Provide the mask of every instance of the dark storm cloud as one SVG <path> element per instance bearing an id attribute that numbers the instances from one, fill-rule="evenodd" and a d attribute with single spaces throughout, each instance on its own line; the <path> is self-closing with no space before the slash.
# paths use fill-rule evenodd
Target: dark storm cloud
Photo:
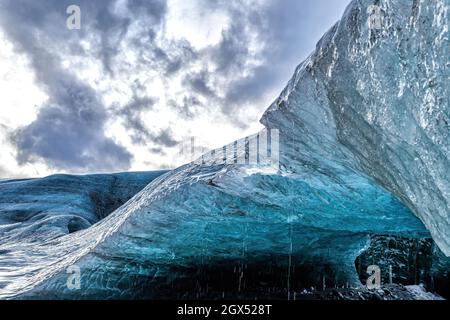
<path id="1" fill-rule="evenodd" d="M 109 12 L 112 1 L 77 1 L 76 4 L 83 8 L 82 16 L 87 25 L 79 31 L 68 31 L 65 26 L 67 16 L 65 10 L 74 1 L 54 0 L 39 1 L 7 0 L 1 3 L 0 23 L 7 36 L 12 42 L 17 50 L 24 53 L 29 57 L 38 84 L 45 90 L 49 97 L 47 105 L 41 107 L 36 119 L 30 125 L 16 130 L 11 136 L 17 147 L 17 159 L 20 164 L 33 162 L 39 158 L 45 159 L 50 167 L 75 171 L 101 171 L 124 170 L 129 169 L 132 156 L 126 149 L 105 136 L 104 130 L 108 119 L 108 114 L 96 92 L 88 85 L 82 82 L 72 73 L 62 68 L 60 58 L 61 52 L 48 50 L 42 39 L 52 39 L 51 45 L 61 44 L 61 51 L 65 45 L 80 55 L 84 53 L 77 44 L 77 40 L 86 36 L 89 32 L 96 30 L 100 33 L 101 43 L 99 55 L 106 71 L 112 72 L 112 62 L 117 53 L 117 47 L 126 34 L 129 23 L 128 19 L 119 19 Z M 155 21 L 161 21 L 165 11 L 165 4 L 160 1 L 131 1 L 128 7 L 137 12 L 142 12 L 142 7 L 146 7 L 149 13 Z M 134 129 L 141 133 L 145 130 L 138 121 Z M 136 119 L 123 113 L 131 121 Z M 138 101 L 129 106 L 134 109 Z M 142 105 L 146 101 L 139 101 Z"/>
<path id="2" fill-rule="evenodd" d="M 148 35 L 143 39 L 152 45 L 151 50 L 158 60 L 166 60 L 166 53 L 153 45 L 153 41 L 155 37 L 155 32 L 154 27 L 159 25 L 162 22 L 167 10 L 166 2 L 162 0 L 131 0 L 127 2 L 127 7 L 134 16 L 130 17 L 119 17 L 111 12 L 112 3 L 106 8 L 102 7 L 98 10 L 88 11 L 88 13 L 93 12 L 98 12 L 91 21 L 94 21 L 93 26 L 100 34 L 101 40 L 101 48 L 99 54 L 106 72 L 113 74 L 113 60 L 119 52 L 120 45 L 122 41 L 127 34 L 131 19 L 141 19 L 145 21 L 146 28 L 143 31 Z"/>
<path id="3" fill-rule="evenodd" d="M 249 24 L 253 24 L 260 34 L 264 42 L 268 44 L 263 53 L 266 63 L 256 69 L 252 76 L 232 85 L 230 92 L 230 98 L 231 102 L 250 100 L 266 91 L 273 85 L 284 85 L 291 76 L 296 66 L 313 51 L 317 42 L 325 31 L 329 29 L 340 16 L 348 0 L 335 1 L 323 0 L 308 1 L 286 0 L 284 1 L 271 1 L 269 6 L 257 16 L 249 18 Z M 315 16 L 317 12 L 321 12 L 321 16 Z M 237 37 L 236 33 L 231 37 Z"/>
<path id="4" fill-rule="evenodd" d="M 21 164 L 34 161 L 34 155 L 46 159 L 50 165 L 58 168 L 70 170 L 110 171 L 118 168 L 125 169 L 130 167 L 131 154 L 112 140 L 106 137 L 103 131 L 107 118 L 105 109 L 94 91 L 71 74 L 61 69 L 57 58 L 47 52 L 41 47 L 39 53 L 33 53 L 33 64 L 38 81 L 46 87 L 46 91 L 50 98 L 47 105 L 42 107 L 38 113 L 36 120 L 26 127 L 18 129 L 13 135 L 18 151 L 18 162 Z"/>
<path id="5" fill-rule="evenodd" d="M 210 75 L 205 71 L 201 71 L 201 72 L 189 74 L 186 75 L 184 80 L 183 83 L 188 89 L 192 90 L 196 93 L 202 95 L 206 97 L 212 98 L 216 96 L 216 95 L 213 89 L 208 82 L 209 82 L 209 77 Z"/>
<path id="6" fill-rule="evenodd" d="M 168 61 L 166 68 L 166 73 L 167 75 L 171 75 L 179 71 L 182 67 L 182 63 L 183 63 L 182 59 L 179 59 L 179 58 L 172 61 Z"/>
<path id="7" fill-rule="evenodd" d="M 109 10 L 99 10 L 96 19 L 95 27 L 100 30 L 101 44 L 101 48 L 99 53 L 102 61 L 103 66 L 106 71 L 111 74 L 113 73 L 112 66 L 112 60 L 118 53 L 120 43 L 126 34 L 127 33 L 130 22 L 129 18 L 121 19 L 116 16 L 111 14 Z"/>
<path id="8" fill-rule="evenodd" d="M 131 85 L 132 97 L 129 102 L 125 105 L 116 109 L 116 115 L 121 119 L 126 129 L 127 129 L 134 144 L 145 145 L 150 143 L 154 146 L 150 150 L 157 150 L 163 147 L 172 147 L 178 143 L 173 137 L 172 133 L 168 128 L 161 131 L 156 134 L 149 130 L 144 117 L 144 112 L 152 110 L 158 98 L 149 97 L 145 95 L 145 87 L 138 79 Z M 151 119 L 150 124 L 153 122 L 157 122 L 156 119 Z"/>
<path id="9" fill-rule="evenodd" d="M 216 72 L 227 74 L 231 71 L 237 72 L 245 67 L 245 62 L 249 55 L 248 38 L 252 34 L 246 34 L 245 30 L 249 19 L 242 12 L 235 10 L 231 10 L 231 25 L 227 29 L 222 31 L 222 38 L 218 45 L 212 48 L 212 56 L 217 66 Z M 257 12 L 253 12 L 254 19 L 258 19 L 259 15 Z M 257 29 L 254 31 L 258 32 L 261 31 Z"/>
<path id="10" fill-rule="evenodd" d="M 253 4 L 248 5 L 243 1 L 226 1 L 216 0 L 205 3 L 202 10 L 209 11 L 222 10 L 228 13 L 230 25 L 223 30 L 219 43 L 197 52 L 190 58 L 200 62 L 209 61 L 216 66 L 207 70 L 192 72 L 186 69 L 183 84 L 187 92 L 191 92 L 208 98 L 212 104 L 219 106 L 223 116 L 227 117 L 241 128 L 245 128 L 249 125 L 240 120 L 236 111 L 246 104 L 261 104 L 261 113 L 270 102 L 263 99 L 269 93 L 275 94 L 282 89 L 292 74 L 295 68 L 314 48 L 316 43 L 324 32 L 339 18 L 349 0 L 330 1 L 326 0 L 307 1 L 291 0 L 279 1 L 269 0 L 267 4 L 260 7 Z M 252 58 L 249 46 L 251 39 L 256 37 L 263 48 L 258 58 L 262 60 L 262 65 L 252 66 L 249 62 Z M 184 110 L 190 110 L 185 100 L 178 108 Z M 189 61 L 181 59 L 181 64 L 187 66 Z M 246 76 L 241 75 L 246 71 Z M 276 98 L 272 95 L 270 99 Z"/>
<path id="11" fill-rule="evenodd" d="M 36 161 L 36 157 L 45 159 L 51 167 L 76 171 L 81 170 L 100 171 L 119 169 L 126 169 L 130 167 L 131 154 L 125 149 L 117 144 L 111 139 L 106 137 L 103 131 L 107 118 L 105 109 L 94 91 L 87 85 L 81 82 L 71 73 L 63 69 L 58 56 L 52 54 L 40 40 L 38 31 L 58 39 L 65 33 L 60 30 L 65 28 L 49 28 L 45 19 L 65 25 L 65 9 L 60 16 L 54 15 L 54 11 L 64 7 L 64 1 L 31 2 L 17 1 L 4 1 L 0 21 L 10 40 L 14 43 L 15 49 L 28 55 L 35 73 L 38 84 L 42 86 L 49 97 L 48 104 L 39 111 L 36 120 L 29 125 L 15 131 L 12 135 L 17 148 L 17 159 L 20 164 Z M 27 23 L 17 23 L 22 21 Z"/>
<path id="12" fill-rule="evenodd" d="M 149 150 L 152 154 L 165 155 L 166 155 L 166 154 L 162 148 L 158 147 L 152 147 L 154 148 L 150 148 Z"/>
<path id="13" fill-rule="evenodd" d="M 144 111 L 151 109 L 155 102 L 154 98 L 146 97 L 140 97 L 134 96 L 130 102 L 119 110 L 117 111 L 117 115 L 122 118 L 125 128 L 130 132 L 130 136 L 134 144 L 146 144 L 152 137 L 147 127 L 142 118 L 142 115 Z"/>
<path id="14" fill-rule="evenodd" d="M 153 137 L 153 141 L 154 141 L 158 144 L 167 147 L 172 147 L 178 144 L 178 143 L 173 137 L 171 130 L 167 128 L 161 131 L 156 135 Z"/>

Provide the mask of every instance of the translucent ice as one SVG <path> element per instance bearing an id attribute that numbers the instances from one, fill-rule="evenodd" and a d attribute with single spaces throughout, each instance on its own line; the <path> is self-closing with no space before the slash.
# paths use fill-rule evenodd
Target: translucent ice
<path id="1" fill-rule="evenodd" d="M 267 127 L 286 128 L 293 127 L 288 133 L 313 150 L 331 161 L 344 163 L 349 167 L 370 177 L 378 184 L 392 192 L 419 217 L 430 231 L 435 241 L 446 254 L 450 255 L 450 80 L 449 0 L 425 1 L 353 1 L 345 12 L 343 19 L 330 30 L 319 43 L 315 52 L 300 66 L 284 91 L 266 113 L 262 121 Z M 367 22 L 373 13 L 367 8 L 374 3 L 379 7 L 381 28 L 372 30 Z M 300 156 L 290 148 L 286 160 L 292 166 L 292 159 Z"/>

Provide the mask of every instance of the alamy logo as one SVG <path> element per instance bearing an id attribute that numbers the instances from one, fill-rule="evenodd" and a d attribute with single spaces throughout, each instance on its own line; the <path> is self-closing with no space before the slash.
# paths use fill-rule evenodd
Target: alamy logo
<path id="1" fill-rule="evenodd" d="M 66 21 L 66 25 L 69 30 L 77 30 L 81 29 L 81 10 L 79 6 L 75 5 L 71 5 L 67 7 L 66 12 L 69 15 Z"/>
<path id="2" fill-rule="evenodd" d="M 375 265 L 372 265 L 367 268 L 367 273 L 369 276 L 366 283 L 367 287 L 369 290 L 374 289 L 380 289 L 381 287 L 381 270 L 379 266 Z"/>
<path id="3" fill-rule="evenodd" d="M 368 25 L 369 29 L 374 30 L 380 30 L 382 27 L 382 21 L 381 10 L 379 6 L 377 5 L 370 5 L 367 10 L 367 12 L 369 15 L 368 21 Z"/>
<path id="4" fill-rule="evenodd" d="M 199 141 L 195 137 L 191 137 L 180 143 L 180 148 L 179 155 L 186 161 L 195 162 L 199 164 L 219 164 L 251 165 L 265 167 L 271 167 L 275 169 L 279 169 L 280 153 L 279 129 L 273 129 L 271 130 L 264 130 L 255 135 L 235 141 L 227 145 L 222 148 L 206 152 L 205 148 L 201 147 Z"/>
<path id="5" fill-rule="evenodd" d="M 182 161 L 184 163 L 188 162 L 192 162 L 196 160 L 208 151 L 204 146 L 203 148 L 204 142 L 199 139 L 195 137 L 189 137 L 185 139 L 178 144 L 179 150 L 178 155 Z"/>
<path id="6" fill-rule="evenodd" d="M 71 290 L 79 290 L 81 287 L 81 271 L 80 267 L 75 265 L 72 265 L 67 268 L 66 273 L 69 274 L 66 284 L 68 289 Z"/>

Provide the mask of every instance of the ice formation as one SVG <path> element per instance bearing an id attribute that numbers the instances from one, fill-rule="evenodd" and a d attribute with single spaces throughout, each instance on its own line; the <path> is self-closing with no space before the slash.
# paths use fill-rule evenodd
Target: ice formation
<path id="1" fill-rule="evenodd" d="M 262 121 L 267 127 L 296 128 L 288 133 L 329 159 L 342 163 L 368 176 L 402 200 L 426 225 L 438 245 L 446 254 L 450 255 L 450 104 L 450 83 L 449 0 L 430 1 L 354 1 L 347 9 L 342 20 L 333 27 L 320 41 L 315 52 L 297 68 L 294 76 L 282 94 L 266 113 Z M 381 29 L 370 29 L 367 23 L 371 13 L 366 10 L 373 4 L 380 6 Z M 299 156 L 295 152 L 289 159 Z"/>
<path id="2" fill-rule="evenodd" d="M 449 40 L 448 25 L 450 1 L 356 0 L 350 4 L 341 20 L 324 35 L 313 54 L 297 68 L 286 88 L 263 116 L 262 123 L 267 127 L 258 136 L 267 136 L 266 131 L 279 130 L 279 162 L 276 167 L 249 161 L 249 143 L 238 143 L 234 157 L 246 159 L 247 164 L 224 160 L 223 149 L 218 149 L 196 161 L 160 176 L 129 201 L 104 219 L 87 229 L 43 241 L 35 240 L 32 233 L 19 239 L 0 243 L 0 297 L 7 298 L 148 298 L 201 296 L 220 287 L 219 298 L 232 288 L 237 293 L 248 291 L 251 277 L 262 279 L 273 270 L 285 270 L 279 281 L 290 292 L 300 282 L 305 286 L 331 286 L 360 283 L 354 265 L 356 257 L 370 245 L 370 235 L 381 234 L 418 239 L 431 235 L 444 254 L 450 255 L 450 165 Z M 81 271 L 81 288 L 75 291 L 67 286 L 67 267 L 77 265 Z M 274 154 L 273 143 L 267 139 L 268 154 Z M 263 141 L 255 136 L 243 141 Z"/>
<path id="3" fill-rule="evenodd" d="M 29 237 L 36 241 L 50 239 L 87 228 L 108 215 L 127 201 L 165 171 L 155 171 L 153 172 L 136 172 L 112 174 L 102 174 L 81 176 L 63 175 L 55 175 L 40 179 L 31 179 L 0 181 L 0 243 L 10 242 Z"/>

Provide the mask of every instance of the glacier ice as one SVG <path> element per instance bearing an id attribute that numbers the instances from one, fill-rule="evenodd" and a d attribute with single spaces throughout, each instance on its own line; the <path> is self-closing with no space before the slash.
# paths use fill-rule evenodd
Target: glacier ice
<path id="1" fill-rule="evenodd" d="M 374 1 L 352 2 L 339 22 L 322 38 L 313 54 L 299 66 L 285 90 L 264 115 L 262 122 L 269 128 L 285 128 L 292 126 L 289 134 L 325 158 L 343 162 L 349 167 L 370 177 L 377 183 L 393 193 L 421 219 L 430 231 L 435 241 L 446 254 L 450 256 L 450 164 L 450 83 L 449 0 L 431 1 L 379 1 L 382 17 L 382 30 L 371 30 L 367 24 L 368 14 L 366 10 Z M 297 152 L 286 156 L 291 160 L 299 156 Z M 300 161 L 308 161 L 307 156 L 300 155 Z"/>
<path id="2" fill-rule="evenodd" d="M 102 174 L 81 176 L 63 175 L 55 175 L 40 179 L 28 179 L 0 181 L 0 243 L 9 242 L 30 238 L 34 241 L 51 239 L 87 228 L 97 222 L 122 205 L 154 179 L 166 171 L 155 171 L 153 172 L 135 172 L 112 174 Z"/>
<path id="3" fill-rule="evenodd" d="M 387 233 L 412 237 L 424 237 L 429 234 L 417 218 L 394 197 L 371 183 L 368 179 L 352 174 L 342 177 L 330 176 L 328 172 L 315 177 L 282 176 L 262 173 L 245 175 L 246 168 L 190 164 L 158 178 L 130 201 L 99 223 L 87 229 L 42 243 L 16 242 L 0 246 L 5 252 L 0 257 L 1 264 L 10 266 L 8 270 L 3 270 L 6 282 L 2 292 L 7 296 L 20 292 L 20 297 L 71 298 L 157 298 L 186 293 L 194 287 L 189 285 L 192 270 L 207 270 L 210 265 L 223 265 L 249 277 L 244 268 L 255 263 L 262 271 L 269 267 L 288 270 L 288 256 L 293 264 L 323 269 L 329 278 L 327 284 L 358 282 L 354 264 L 355 258 L 369 243 L 368 233 Z M 82 270 L 83 292 L 68 290 L 66 268 L 74 263 Z M 232 284 L 236 291 L 245 286 L 237 280 Z M 304 283 L 315 285 L 323 279 L 314 279 Z M 312 277 L 318 276 L 306 268 L 301 272 L 310 272 Z M 12 273 L 15 281 L 7 282 Z M 332 179 L 343 179 L 338 184 Z M 167 293 L 168 288 L 179 288 Z M 18 262 L 27 259 L 24 265 Z M 326 267 L 334 271 L 327 273 Z"/>
<path id="4" fill-rule="evenodd" d="M 260 164 L 241 165 L 224 162 L 221 148 L 196 161 L 158 177 L 134 197 L 107 217 L 87 229 L 50 239 L 33 241 L 33 234 L 28 234 L 19 241 L 0 242 L 0 297 L 35 298 L 139 298 L 184 297 L 190 292 L 203 294 L 218 288 L 209 288 L 208 283 L 219 283 L 221 288 L 233 287 L 236 292 L 248 290 L 253 277 L 264 279 L 271 269 L 285 271 L 280 277 L 280 285 L 292 289 L 300 282 L 305 286 L 323 284 L 327 286 L 360 283 L 355 268 L 355 260 L 369 246 L 375 234 L 421 240 L 430 234 L 443 253 L 450 256 L 449 113 L 449 40 L 448 36 L 449 0 L 421 1 L 384 0 L 378 1 L 358 0 L 349 5 L 342 19 L 325 34 L 310 57 L 300 64 L 285 89 L 265 113 L 261 121 L 268 130 L 279 129 L 279 166 L 268 168 Z M 81 291 L 67 288 L 67 267 L 74 264 L 81 268 Z M 366 9 L 373 4 L 380 6 L 381 28 L 371 29 L 367 22 L 370 14 Z M 248 158 L 248 145 L 239 143 L 238 155 Z M 211 268 L 218 268 L 221 272 L 211 273 Z"/>

